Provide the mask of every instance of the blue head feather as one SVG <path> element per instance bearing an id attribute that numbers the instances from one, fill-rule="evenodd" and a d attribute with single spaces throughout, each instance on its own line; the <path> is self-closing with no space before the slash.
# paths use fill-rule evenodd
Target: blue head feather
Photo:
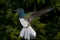
<path id="1" fill-rule="evenodd" d="M 19 13 L 19 17 L 22 18 L 24 18 L 25 14 L 23 9 L 22 8 L 18 8 L 17 11 Z"/>

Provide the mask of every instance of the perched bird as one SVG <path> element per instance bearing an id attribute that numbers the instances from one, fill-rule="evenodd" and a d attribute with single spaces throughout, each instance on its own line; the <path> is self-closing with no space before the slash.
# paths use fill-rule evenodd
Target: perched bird
<path id="1" fill-rule="evenodd" d="M 19 16 L 19 18 L 20 22 L 23 27 L 21 31 L 20 32 L 20 37 L 24 38 L 28 40 L 33 39 L 36 37 L 36 33 L 32 27 L 31 27 L 30 23 L 33 19 L 42 15 L 52 10 L 54 8 L 50 8 L 38 11 L 34 12 L 30 12 L 26 14 L 22 8 L 19 8 L 15 10 L 14 11 L 18 12 Z"/>

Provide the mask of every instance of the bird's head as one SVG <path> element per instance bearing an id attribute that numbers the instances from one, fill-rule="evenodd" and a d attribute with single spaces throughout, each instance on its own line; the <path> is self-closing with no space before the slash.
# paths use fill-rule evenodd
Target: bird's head
<path id="1" fill-rule="evenodd" d="M 14 10 L 15 11 L 18 13 L 20 18 L 24 18 L 25 14 L 23 9 L 21 8 L 16 8 L 18 9 Z"/>

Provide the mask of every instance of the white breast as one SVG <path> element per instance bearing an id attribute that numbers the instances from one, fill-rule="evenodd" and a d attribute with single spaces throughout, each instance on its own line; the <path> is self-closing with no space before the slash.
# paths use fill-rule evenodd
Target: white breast
<path id="1" fill-rule="evenodd" d="M 29 22 L 23 18 L 19 18 L 20 22 L 21 23 L 23 27 L 27 27 L 29 24 Z"/>

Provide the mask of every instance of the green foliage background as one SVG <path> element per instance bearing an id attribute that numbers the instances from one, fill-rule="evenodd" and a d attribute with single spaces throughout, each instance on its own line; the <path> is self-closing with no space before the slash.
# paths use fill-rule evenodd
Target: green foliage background
<path id="1" fill-rule="evenodd" d="M 45 7 L 54 7 L 55 5 L 55 8 L 48 13 L 44 15 L 42 15 L 42 16 L 35 19 L 31 22 L 32 27 L 34 28 L 37 33 L 36 39 L 34 40 L 60 40 L 60 0 L 0 0 L 0 40 L 21 40 L 20 36 L 19 36 L 21 28 L 21 25 L 20 25 L 18 13 L 13 12 L 11 11 L 17 8 L 21 8 L 20 7 L 24 9 L 26 13 L 31 11 L 35 11 L 43 9 Z"/>

